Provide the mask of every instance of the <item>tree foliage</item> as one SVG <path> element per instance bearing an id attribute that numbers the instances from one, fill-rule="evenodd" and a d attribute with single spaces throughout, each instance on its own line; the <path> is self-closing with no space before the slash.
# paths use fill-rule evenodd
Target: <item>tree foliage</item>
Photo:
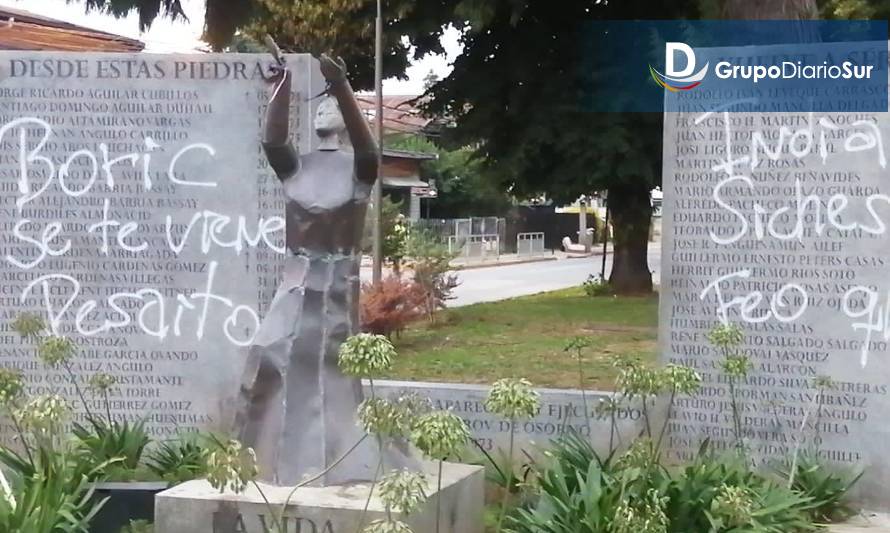
<path id="1" fill-rule="evenodd" d="M 832 19 L 862 19 L 885 20 L 890 19 L 890 0 L 818 0 L 817 4 L 821 18 Z"/>
<path id="2" fill-rule="evenodd" d="M 426 181 L 434 181 L 438 192 L 438 198 L 424 201 L 430 201 L 429 218 L 463 218 L 475 216 L 503 216 L 512 206 L 511 196 L 486 174 L 481 160 L 475 156 L 475 150 L 466 147 L 451 149 L 441 147 L 432 141 L 420 135 L 399 135 L 386 140 L 385 144 L 389 148 L 432 154 L 436 154 L 436 159 L 423 162 L 421 166 L 421 178 Z"/>
<path id="3" fill-rule="evenodd" d="M 349 67 L 349 75 L 354 87 L 368 89 L 373 88 L 375 38 L 376 0 L 251 0 L 253 7 L 249 23 L 244 24 L 244 32 L 260 42 L 266 34 L 272 35 L 284 50 L 313 53 L 332 52 L 343 57 Z M 383 51 L 383 77 L 405 77 L 405 72 L 411 58 L 418 58 L 430 53 L 444 53 L 440 42 L 443 31 L 448 23 L 463 27 L 465 21 L 453 18 L 455 5 L 463 2 L 452 0 L 429 2 L 419 2 L 415 0 L 384 0 L 383 5 L 384 30 Z M 225 27 L 218 28 L 211 26 L 208 19 L 207 34 L 225 42 L 228 37 Z M 208 2 L 224 3 L 236 0 L 208 0 Z"/>
<path id="4" fill-rule="evenodd" d="M 132 12 L 136 12 L 139 18 L 140 30 L 145 31 L 160 15 L 173 19 L 185 19 L 186 15 L 182 9 L 181 0 L 78 0 L 84 4 L 88 11 L 98 11 L 118 17 L 128 16 Z M 66 0 L 70 3 L 79 2 L 76 0 Z"/>

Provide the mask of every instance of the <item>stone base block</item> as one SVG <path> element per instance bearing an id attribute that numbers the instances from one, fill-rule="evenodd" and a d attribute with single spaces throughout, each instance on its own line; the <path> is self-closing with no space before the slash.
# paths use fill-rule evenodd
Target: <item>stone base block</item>
<path id="1" fill-rule="evenodd" d="M 156 497 L 154 533 L 278 533 L 272 526 L 270 505 L 279 514 L 292 488 L 260 484 L 263 495 L 252 484 L 243 494 L 218 493 L 204 479 L 185 483 L 160 493 Z M 409 524 L 416 533 L 435 533 L 436 499 L 441 502 L 440 533 L 483 533 L 484 491 L 484 468 L 475 466 L 449 463 L 443 465 L 442 490 L 436 493 L 438 463 L 424 463 L 429 485 L 427 502 L 424 508 L 400 519 Z M 319 487 L 306 487 L 298 489 L 291 498 L 285 511 L 286 533 L 355 533 L 359 528 L 371 485 L 367 483 Z M 364 518 L 365 525 L 376 519 L 385 517 L 385 509 L 375 492 Z M 263 494 L 269 501 L 269 505 L 264 501 Z"/>

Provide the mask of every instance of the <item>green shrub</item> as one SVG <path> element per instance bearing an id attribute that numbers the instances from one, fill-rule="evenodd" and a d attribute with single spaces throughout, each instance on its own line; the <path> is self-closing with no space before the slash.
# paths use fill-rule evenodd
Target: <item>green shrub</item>
<path id="1" fill-rule="evenodd" d="M 206 462 L 209 454 L 221 445 L 220 440 L 212 436 L 199 433 L 182 434 L 177 438 L 159 443 L 155 448 L 149 451 L 146 458 L 146 464 L 149 470 L 157 477 L 172 484 L 177 484 L 206 476 L 207 468 Z"/>
<path id="2" fill-rule="evenodd" d="M 612 294 L 611 286 L 603 279 L 598 275 L 592 274 L 583 282 L 582 286 L 588 297 L 598 297 Z"/>
<path id="3" fill-rule="evenodd" d="M 862 472 L 856 475 L 840 473 L 827 465 L 822 464 L 813 454 L 802 454 L 797 458 L 796 471 L 792 479 L 790 469 L 784 472 L 786 477 L 792 480 L 792 488 L 801 494 L 811 499 L 812 503 L 810 514 L 815 521 L 822 522 L 831 522 L 840 521 L 852 516 L 855 512 L 845 500 L 847 494 L 852 487 L 862 477 Z"/>
<path id="4" fill-rule="evenodd" d="M 609 516 L 614 516 L 614 508 L 609 508 L 607 495 L 608 485 L 606 474 L 596 461 L 591 461 L 586 471 L 577 471 L 570 465 L 555 461 L 553 466 L 539 473 L 537 488 L 537 498 L 532 504 L 519 508 L 514 515 L 508 518 L 506 531 L 518 533 L 596 533 L 607 530 Z"/>
<path id="5" fill-rule="evenodd" d="M 585 440 L 571 433 L 554 442 L 551 450 L 547 452 L 547 462 L 537 469 L 533 497 L 510 516 L 506 531 L 517 533 L 595 533 L 611 531 L 612 520 L 618 515 L 622 503 L 627 503 L 635 489 L 644 487 L 648 483 L 637 483 L 642 478 L 648 478 L 650 473 L 639 468 L 615 469 L 611 457 L 601 458 Z"/>
<path id="6" fill-rule="evenodd" d="M 602 459 L 581 437 L 569 436 L 555 442 L 547 463 L 537 470 L 537 480 L 532 497 L 510 517 L 507 530 L 516 533 L 613 533 L 617 531 L 640 533 L 739 533 L 746 532 L 787 533 L 813 531 L 817 528 L 812 517 L 813 509 L 818 505 L 813 497 L 752 470 L 736 456 L 719 457 L 710 452 L 706 443 L 693 463 L 683 468 L 671 469 L 662 466 L 647 449 L 653 445 L 648 439 L 640 439 L 623 455 Z"/>
<path id="7" fill-rule="evenodd" d="M 758 531 L 780 533 L 811 531 L 816 529 L 808 514 L 812 506 L 811 499 L 780 484 L 776 481 L 752 470 L 736 455 L 719 457 L 711 453 L 706 442 L 693 463 L 672 474 L 664 489 L 668 498 L 667 513 L 671 520 L 670 532 L 675 533 L 685 533 L 691 531 L 737 532 L 746 531 Z M 747 507 L 747 514 L 740 512 L 742 507 Z"/>
<path id="8" fill-rule="evenodd" d="M 106 479 L 114 481 L 129 481 L 138 477 L 140 473 L 145 473 L 144 469 L 140 469 L 143 452 L 151 441 L 145 429 L 145 420 L 134 423 L 113 421 L 109 423 L 97 418 L 91 418 L 88 426 L 75 423 L 71 429 L 76 441 L 83 451 L 81 455 L 84 461 L 96 464 L 115 461 L 102 473 Z"/>
<path id="9" fill-rule="evenodd" d="M 414 272 L 413 279 L 422 289 L 424 296 L 424 309 L 429 320 L 433 321 L 435 312 L 446 307 L 446 302 L 453 298 L 452 293 L 459 283 L 456 275 L 448 273 L 451 269 L 450 261 L 455 257 L 448 249 L 447 245 L 434 233 L 430 230 L 421 228 L 413 228 L 409 233 L 406 245 L 407 262 Z"/>
<path id="10" fill-rule="evenodd" d="M 97 502 L 90 482 L 105 465 L 92 469 L 67 449 L 41 446 L 29 452 L 28 456 L 22 456 L 7 448 L 0 448 L 0 462 L 4 467 L 2 477 L 7 487 L 0 487 L 0 531 L 29 533 L 86 532 L 90 521 L 105 503 L 106 499 Z"/>

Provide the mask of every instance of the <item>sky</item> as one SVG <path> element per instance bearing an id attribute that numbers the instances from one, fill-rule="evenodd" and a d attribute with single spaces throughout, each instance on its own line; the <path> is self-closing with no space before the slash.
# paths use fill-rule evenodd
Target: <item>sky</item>
<path id="1" fill-rule="evenodd" d="M 0 0 L 0 6 L 23 10 L 90 28 L 138 39 L 146 43 L 146 52 L 159 53 L 188 53 L 204 48 L 204 44 L 200 39 L 203 27 L 204 0 L 183 0 L 182 4 L 189 20 L 173 22 L 166 19 L 157 19 L 147 33 L 139 33 L 137 16 L 133 15 L 121 20 L 97 12 L 85 13 L 82 3 L 67 4 L 65 0 Z M 423 89 L 423 79 L 432 69 L 440 78 L 447 76 L 451 69 L 450 64 L 460 52 L 459 31 L 450 29 L 445 32 L 442 42 L 447 54 L 443 56 L 428 56 L 412 64 L 407 70 L 408 80 L 384 79 L 384 95 L 420 94 Z"/>

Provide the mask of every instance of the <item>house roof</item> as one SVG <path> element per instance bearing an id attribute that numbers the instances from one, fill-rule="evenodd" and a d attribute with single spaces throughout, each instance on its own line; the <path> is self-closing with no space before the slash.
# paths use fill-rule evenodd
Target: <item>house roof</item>
<path id="1" fill-rule="evenodd" d="M 428 153 L 384 148 L 383 153 L 384 157 L 398 158 L 420 160 L 433 160 L 438 159 L 438 155 Z"/>
<path id="2" fill-rule="evenodd" d="M 145 46 L 141 41 L 76 25 L 25 11 L 6 7 L 0 7 L 0 49 L 11 50 L 95 51 L 126 52 L 141 52 Z"/>
<path id="3" fill-rule="evenodd" d="M 389 132 L 408 133 L 416 133 L 422 131 L 432 122 L 430 118 L 423 116 L 416 105 L 419 95 L 385 95 L 383 99 L 383 107 L 384 129 Z M 363 93 L 357 95 L 359 106 L 372 123 L 376 114 L 376 94 Z"/>

